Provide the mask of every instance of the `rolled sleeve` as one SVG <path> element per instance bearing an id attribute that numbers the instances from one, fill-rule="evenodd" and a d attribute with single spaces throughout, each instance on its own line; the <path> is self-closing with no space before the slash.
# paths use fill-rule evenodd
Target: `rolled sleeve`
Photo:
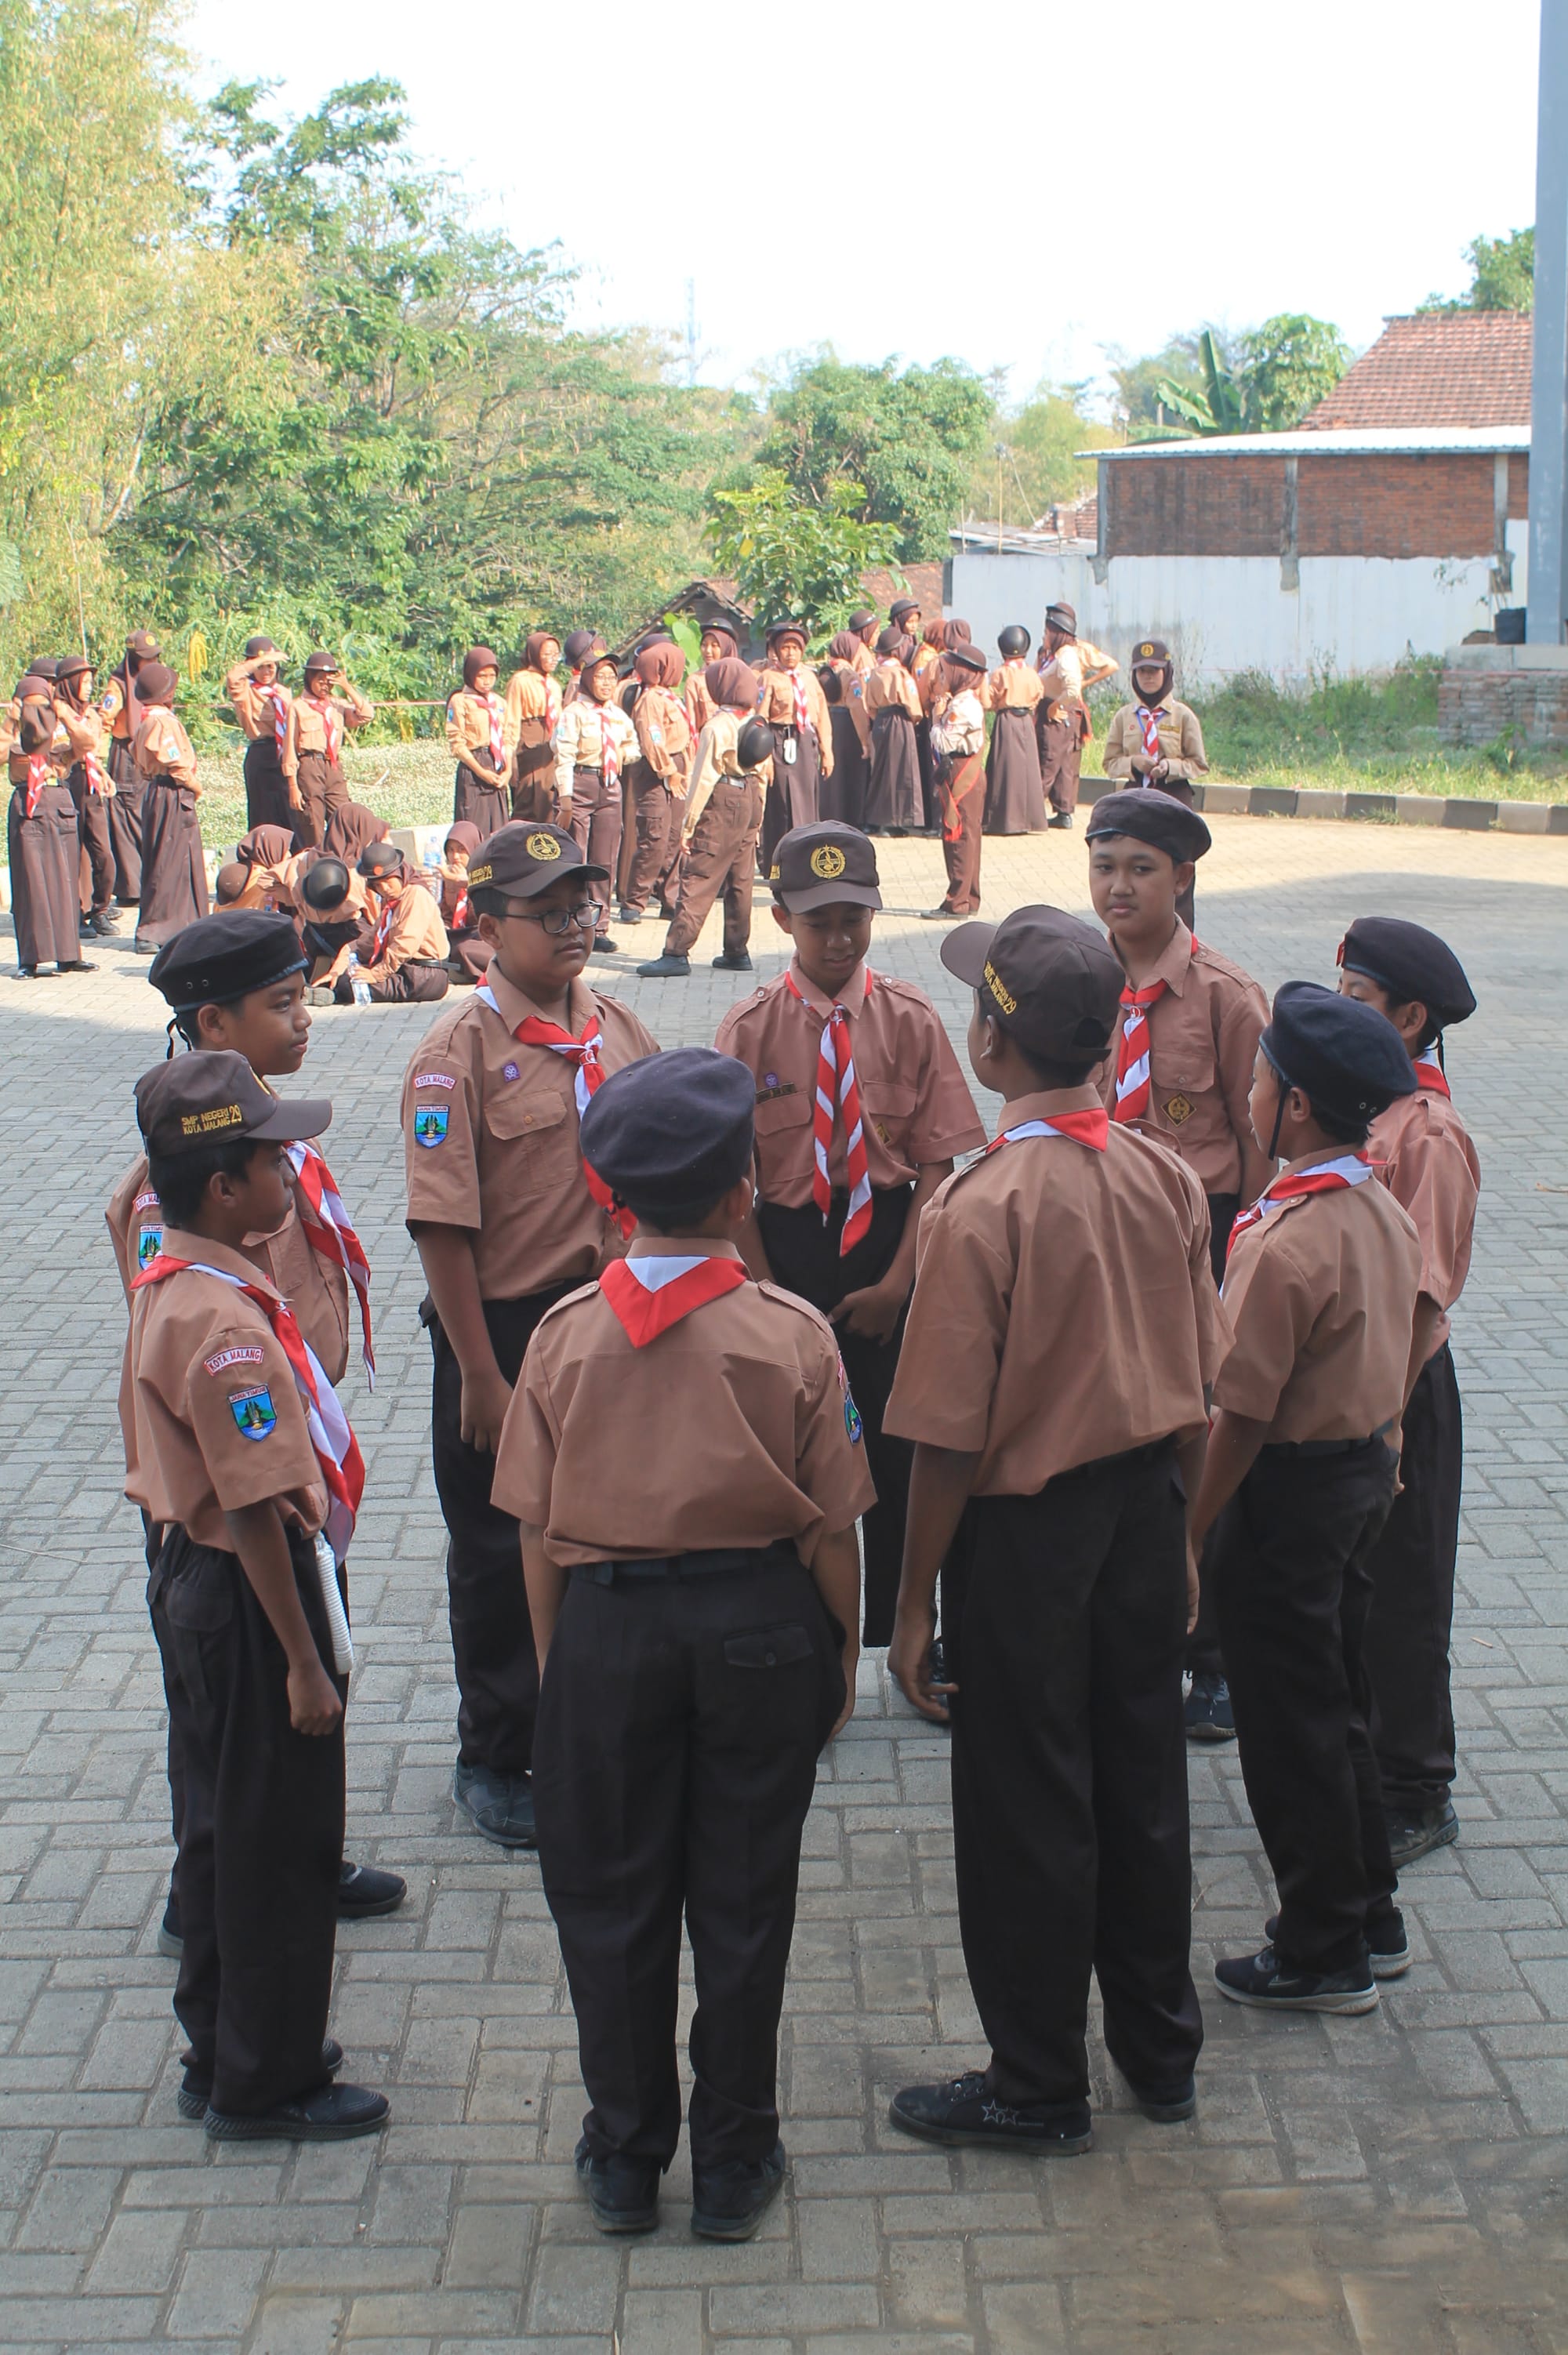
<path id="1" fill-rule="evenodd" d="M 219 1505 L 224 1511 L 235 1511 L 320 1484 L 321 1476 L 292 1369 L 274 1336 L 248 1325 L 210 1336 L 188 1369 L 186 1387 L 188 1420 Z"/>

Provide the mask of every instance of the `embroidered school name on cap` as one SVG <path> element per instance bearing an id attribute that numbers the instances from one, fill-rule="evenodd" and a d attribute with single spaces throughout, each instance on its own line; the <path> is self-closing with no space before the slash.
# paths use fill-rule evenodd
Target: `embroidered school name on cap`
<path id="1" fill-rule="evenodd" d="M 259 1365 L 264 1362 L 264 1350 L 259 1346 L 245 1345 L 233 1347 L 220 1351 L 204 1360 L 205 1369 L 215 1378 L 232 1366 L 246 1364 Z"/>
<path id="2" fill-rule="evenodd" d="M 415 1143 L 423 1147 L 437 1147 L 447 1136 L 450 1114 L 445 1105 L 416 1105 L 413 1123 Z"/>
<path id="3" fill-rule="evenodd" d="M 469 868 L 467 880 L 471 887 L 487 883 L 493 879 L 493 868 L 488 862 Z"/>
<path id="4" fill-rule="evenodd" d="M 245 1115 L 242 1107 L 236 1103 L 207 1109 L 199 1113 L 181 1115 L 181 1134 L 187 1136 L 207 1135 L 243 1124 Z"/>
<path id="5" fill-rule="evenodd" d="M 988 960 L 984 966 L 984 978 L 992 996 L 1003 1013 L 1009 1016 L 1017 1012 L 1018 1002 L 1000 979 Z"/>
<path id="6" fill-rule="evenodd" d="M 236 1425 L 242 1436 L 251 1441 L 261 1442 L 270 1436 L 276 1427 L 277 1417 L 269 1387 L 262 1386 L 230 1394 L 228 1402 Z"/>

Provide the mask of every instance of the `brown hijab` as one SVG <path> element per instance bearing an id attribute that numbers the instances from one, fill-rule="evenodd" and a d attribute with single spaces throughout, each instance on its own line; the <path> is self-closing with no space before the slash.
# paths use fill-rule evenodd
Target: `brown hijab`
<path id="1" fill-rule="evenodd" d="M 837 633 L 828 644 L 827 655 L 835 661 L 841 661 L 853 666 L 857 657 L 864 654 L 864 642 L 859 633 L 852 628 L 845 628 Z"/>
<path id="2" fill-rule="evenodd" d="M 499 670 L 498 659 L 494 651 L 486 646 L 476 645 L 470 648 L 464 655 L 463 666 L 463 678 L 465 688 L 474 689 L 479 672 L 485 669 Z"/>
<path id="3" fill-rule="evenodd" d="M 637 655 L 635 666 L 637 678 L 645 685 L 655 685 L 672 691 L 679 689 L 684 675 L 685 660 L 680 649 L 672 640 L 653 644 Z"/>
<path id="4" fill-rule="evenodd" d="M 552 671 L 547 671 L 541 664 L 539 658 L 546 645 L 555 645 L 559 650 L 560 642 L 553 633 L 546 629 L 530 633 L 525 642 L 523 651 L 523 666 L 547 677 L 554 675 Z"/>
<path id="5" fill-rule="evenodd" d="M 708 665 L 703 674 L 705 687 L 716 705 L 754 711 L 761 693 L 761 683 L 755 671 L 748 665 L 737 658 L 726 658 Z"/>
<path id="6" fill-rule="evenodd" d="M 389 837 L 389 823 L 364 805 L 351 801 L 329 817 L 324 845 L 326 854 L 353 868 L 367 847 Z"/>
<path id="7" fill-rule="evenodd" d="M 942 644 L 945 651 L 950 651 L 957 645 L 973 643 L 971 627 L 967 621 L 952 617 L 942 624 Z"/>
<path id="8" fill-rule="evenodd" d="M 471 859 L 478 848 L 482 837 L 478 826 L 470 821 L 458 820 L 450 826 L 443 840 L 443 849 L 454 841 L 466 850 Z"/>
<path id="9" fill-rule="evenodd" d="M 261 825 L 251 829 L 236 846 L 236 860 L 247 868 L 257 865 L 277 868 L 293 855 L 293 838 L 290 829 L 277 825 Z"/>

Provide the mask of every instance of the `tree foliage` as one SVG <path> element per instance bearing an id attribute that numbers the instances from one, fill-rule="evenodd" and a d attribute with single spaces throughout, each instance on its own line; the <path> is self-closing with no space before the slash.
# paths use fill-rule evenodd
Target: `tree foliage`
<path id="1" fill-rule="evenodd" d="M 1527 227 L 1496 239 L 1479 236 L 1464 250 L 1471 271 L 1471 283 L 1466 293 L 1451 300 L 1433 294 L 1422 307 L 1425 311 L 1509 311 L 1529 313 L 1533 310 L 1534 228 Z"/>
<path id="2" fill-rule="evenodd" d="M 1339 382 L 1352 357 L 1336 327 L 1305 314 L 1279 314 L 1235 338 L 1228 353 L 1211 329 L 1204 329 L 1195 340 L 1200 382 L 1196 386 L 1162 376 L 1155 388 L 1161 407 L 1201 435 L 1289 431 Z"/>
<path id="3" fill-rule="evenodd" d="M 861 579 L 865 570 L 895 561 L 896 532 L 891 525 L 864 520 L 865 487 L 847 476 L 836 475 L 826 483 L 820 498 L 803 494 L 779 468 L 757 468 L 745 486 L 716 489 L 711 496 L 715 513 L 709 531 L 718 564 L 736 578 L 741 596 L 765 619 L 795 618 L 808 624 L 815 639 L 832 634 L 862 600 Z"/>

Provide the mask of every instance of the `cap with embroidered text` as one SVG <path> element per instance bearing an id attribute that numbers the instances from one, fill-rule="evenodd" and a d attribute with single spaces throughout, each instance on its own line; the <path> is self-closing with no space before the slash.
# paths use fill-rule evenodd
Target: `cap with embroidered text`
<path id="1" fill-rule="evenodd" d="M 205 1004 L 229 1004 L 251 992 L 267 988 L 305 969 L 307 962 L 293 923 L 286 915 L 272 911 L 240 911 L 201 918 L 184 927 L 157 951 L 146 976 L 176 1014 L 192 1012 Z"/>
<path id="2" fill-rule="evenodd" d="M 1468 1018 L 1477 1004 L 1457 956 L 1438 935 L 1413 922 L 1397 918 L 1368 917 L 1354 921 L 1337 952 L 1339 965 L 1375 982 L 1398 1004 L 1424 1003 L 1431 1019 L 1444 1028 Z"/>
<path id="3" fill-rule="evenodd" d="M 1087 841 L 1117 835 L 1136 837 L 1163 851 L 1176 862 L 1194 861 L 1205 855 L 1213 844 L 1211 832 L 1196 811 L 1156 787 L 1141 787 L 1103 795 L 1093 806 L 1086 831 Z"/>
<path id="4" fill-rule="evenodd" d="M 328 1099 L 282 1100 L 270 1093 L 242 1055 L 229 1051 L 197 1051 L 161 1064 L 137 1080 L 134 1092 L 138 1123 L 150 1156 L 170 1157 L 226 1143 L 285 1143 L 316 1136 L 331 1124 L 332 1107 Z"/>
<path id="5" fill-rule="evenodd" d="M 1037 904 L 1018 910 L 997 925 L 971 922 L 945 936 L 940 954 L 946 967 L 977 992 L 980 1012 L 993 1018 L 1024 1051 L 1050 1061 L 1070 1063 L 1098 1060 L 1108 1050 L 1125 978 L 1120 961 L 1104 935 L 1057 908 Z"/>
<path id="6" fill-rule="evenodd" d="M 611 1075 L 592 1095 L 581 1117 L 581 1144 L 583 1158 L 619 1199 L 639 1213 L 656 1217 L 663 1209 L 718 1199 L 744 1176 L 752 1156 L 756 1081 L 750 1069 L 734 1058 L 706 1048 L 690 1048 L 645 1058 Z"/>
<path id="7" fill-rule="evenodd" d="M 832 903 L 850 903 L 878 910 L 882 906 L 874 844 L 860 829 L 838 822 L 825 821 L 795 829 L 779 841 L 768 879 L 776 900 L 790 912 L 805 912 Z"/>
<path id="8" fill-rule="evenodd" d="M 1395 1028 L 1373 1007 L 1313 983 L 1300 980 L 1284 983 L 1275 996 L 1271 1018 L 1260 1039 L 1260 1049 L 1281 1082 L 1306 1093 L 1315 1110 L 1348 1125 L 1369 1123 L 1395 1101 L 1414 1092 L 1417 1083 L 1408 1054 Z"/>
<path id="9" fill-rule="evenodd" d="M 470 892 L 483 891 L 486 896 L 475 903 L 486 912 L 496 913 L 495 902 L 503 899 L 527 900 L 539 894 L 570 873 L 575 882 L 608 879 L 608 868 L 585 862 L 580 847 L 569 832 L 554 826 L 511 821 L 483 841 L 470 862 L 468 879 Z"/>

